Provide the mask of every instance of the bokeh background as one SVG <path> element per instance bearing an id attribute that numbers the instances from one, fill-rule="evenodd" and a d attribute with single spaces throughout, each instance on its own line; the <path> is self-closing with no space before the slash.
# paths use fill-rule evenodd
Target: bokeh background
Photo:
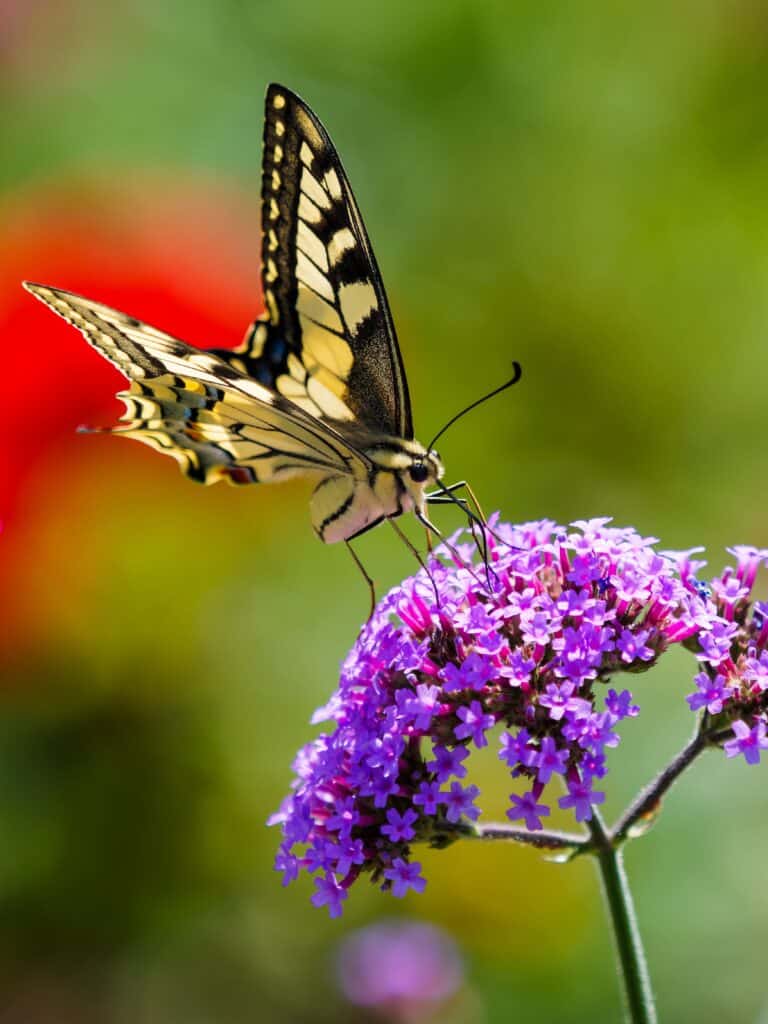
<path id="1" fill-rule="evenodd" d="M 5 0 L 0 6 L 0 320 L 2 364 L 0 820 L 0 1020 L 5 1024 L 174 1024 L 364 1020 L 339 994 L 332 962 L 348 930 L 399 912 L 440 925 L 461 945 L 467 979 L 457 1021 L 615 1021 L 620 1014 L 609 938 L 591 865 L 553 866 L 526 849 L 461 847 L 420 854 L 430 881 L 425 895 L 400 903 L 361 883 L 339 923 L 308 905 L 309 885 L 282 889 L 270 865 L 278 836 L 264 822 L 286 791 L 294 751 L 312 735 L 309 714 L 326 699 L 367 608 L 365 588 L 343 548 L 323 548 L 309 530 L 305 487 L 196 489 L 156 452 L 109 438 L 75 436 L 77 424 L 112 422 L 120 379 L 80 338 L 19 288 L 24 277 L 84 292 L 203 346 L 235 344 L 258 309 L 258 197 L 263 89 L 274 78 L 299 91 L 323 117 L 343 156 L 382 266 L 410 377 L 418 434 L 424 441 L 461 405 L 506 378 L 513 357 L 524 365 L 522 384 L 451 431 L 440 446 L 451 478 L 470 477 L 485 504 L 516 520 L 611 515 L 674 548 L 706 544 L 715 570 L 732 542 L 767 545 L 765 443 L 768 420 L 768 9 L 753 0 L 622 3 L 324 2 Z M 668 798 L 660 824 L 626 856 L 663 1018 L 667 1021 L 764 1021 L 768 912 L 765 773 L 711 754 Z M 609 786 L 610 815 L 687 739 L 691 661 L 671 653 L 657 670 L 634 681 L 644 714 L 626 725 Z M 383 589 L 414 569 L 408 553 L 385 528 L 361 540 L 359 550 Z M 491 814 L 501 815 L 510 783 L 492 754 L 475 769 Z"/>

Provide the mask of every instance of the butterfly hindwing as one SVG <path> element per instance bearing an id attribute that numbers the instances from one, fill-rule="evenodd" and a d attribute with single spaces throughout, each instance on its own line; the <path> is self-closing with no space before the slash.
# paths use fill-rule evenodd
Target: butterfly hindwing
<path id="1" fill-rule="evenodd" d="M 413 435 L 408 389 L 388 303 L 364 224 L 337 152 L 320 121 L 295 94 L 281 86 L 270 85 L 266 99 L 262 185 L 262 280 L 266 314 L 255 322 L 237 353 L 219 352 L 235 366 L 320 418 L 345 422 L 355 421 L 376 432 L 410 439 Z"/>
<path id="2" fill-rule="evenodd" d="M 127 407 L 119 425 L 110 432 L 138 440 L 175 458 L 186 475 L 199 482 L 212 483 L 223 478 L 234 484 L 275 482 L 299 475 L 348 474 L 351 452 L 345 447 L 332 442 L 312 424 L 290 419 L 273 406 L 264 407 L 225 386 L 202 385 L 198 381 L 178 376 L 166 376 L 132 383 L 130 390 L 117 394 Z"/>
<path id="3" fill-rule="evenodd" d="M 131 381 L 130 390 L 118 393 L 127 410 L 113 433 L 136 439 L 174 457 L 188 477 L 206 484 L 225 477 L 234 483 L 269 482 L 298 474 L 315 475 L 367 473 L 367 461 L 336 432 L 284 398 L 238 372 L 212 352 L 196 349 L 134 318 L 80 296 L 50 287 L 26 283 L 27 289 L 76 328 Z"/>

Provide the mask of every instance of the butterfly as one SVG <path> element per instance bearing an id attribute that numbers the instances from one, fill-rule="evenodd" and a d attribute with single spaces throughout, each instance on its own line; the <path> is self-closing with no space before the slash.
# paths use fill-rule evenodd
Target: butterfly
<path id="1" fill-rule="evenodd" d="M 283 86 L 271 83 L 266 92 L 261 203 L 261 274 L 265 311 L 250 327 L 238 349 L 197 349 L 137 319 L 92 300 L 57 288 L 26 282 L 24 287 L 72 326 L 131 382 L 119 395 L 126 411 L 110 433 L 138 440 L 174 458 L 190 479 L 208 484 L 224 479 L 235 485 L 275 482 L 302 475 L 316 482 L 310 501 L 311 522 L 323 542 L 349 541 L 382 522 L 409 512 L 434 531 L 426 515 L 427 488 L 441 480 L 444 470 L 437 452 L 414 439 L 408 384 L 384 288 L 362 217 L 335 147 L 318 118 L 298 96 Z"/>

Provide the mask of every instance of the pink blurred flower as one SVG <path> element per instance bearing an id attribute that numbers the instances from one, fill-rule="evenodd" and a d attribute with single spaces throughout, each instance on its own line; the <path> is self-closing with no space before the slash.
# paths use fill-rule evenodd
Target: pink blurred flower
<path id="1" fill-rule="evenodd" d="M 457 946 L 445 932 L 430 924 L 412 921 L 389 920 L 352 932 L 341 946 L 338 961 L 340 987 L 347 999 L 358 1006 L 377 1010 L 384 1019 L 395 1021 L 413 1021 L 429 1017 L 457 993 L 463 982 L 463 966 Z"/>

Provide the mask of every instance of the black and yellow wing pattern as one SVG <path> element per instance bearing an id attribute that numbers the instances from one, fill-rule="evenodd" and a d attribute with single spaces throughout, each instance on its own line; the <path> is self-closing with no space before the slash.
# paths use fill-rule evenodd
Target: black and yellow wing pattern
<path id="1" fill-rule="evenodd" d="M 117 394 L 127 408 L 120 424 L 109 432 L 139 440 L 176 458 L 184 472 L 193 479 L 207 484 L 225 478 L 236 484 L 274 481 L 298 474 L 339 472 L 348 474 L 357 468 L 368 469 L 368 461 L 330 428 L 295 404 L 238 371 L 212 351 L 199 350 L 151 326 L 94 301 L 62 290 L 28 282 L 24 286 L 75 328 L 131 381 L 130 389 Z"/>
<path id="2" fill-rule="evenodd" d="M 281 86 L 270 85 L 266 95 L 262 184 L 262 281 L 266 311 L 253 325 L 237 354 L 221 352 L 222 356 L 236 359 L 235 365 L 316 415 L 330 420 L 357 421 L 377 432 L 407 439 L 413 438 L 412 416 L 406 378 L 385 291 L 360 212 L 337 152 L 319 119 L 295 94 Z"/>
<path id="3" fill-rule="evenodd" d="M 438 457 L 414 440 L 408 388 L 388 303 L 362 218 L 337 152 L 318 118 L 292 91 L 272 84 L 267 89 L 262 177 L 262 228 L 261 273 L 265 312 L 251 327 L 238 350 L 199 350 L 133 317 L 71 292 L 27 282 L 26 288 L 74 327 L 130 380 L 129 389 L 118 394 L 127 409 L 112 433 L 133 438 L 174 457 L 187 477 L 207 484 L 223 478 L 234 484 L 269 482 L 297 475 L 314 477 L 316 484 L 311 506 L 313 526 L 323 541 L 347 540 L 382 520 L 412 510 L 424 516 L 424 488 L 443 474 Z"/>

